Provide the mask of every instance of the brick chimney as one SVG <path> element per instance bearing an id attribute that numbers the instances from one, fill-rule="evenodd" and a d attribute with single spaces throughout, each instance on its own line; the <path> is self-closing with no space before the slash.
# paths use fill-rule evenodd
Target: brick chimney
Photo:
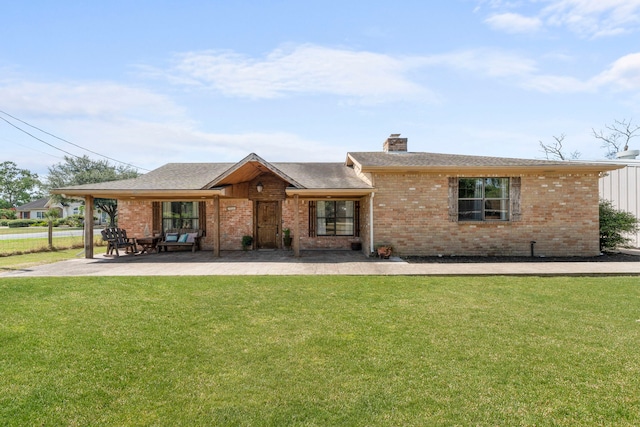
<path id="1" fill-rule="evenodd" d="M 383 144 L 383 152 L 407 152 L 407 144 L 408 138 L 400 138 L 400 134 L 391 134 Z"/>

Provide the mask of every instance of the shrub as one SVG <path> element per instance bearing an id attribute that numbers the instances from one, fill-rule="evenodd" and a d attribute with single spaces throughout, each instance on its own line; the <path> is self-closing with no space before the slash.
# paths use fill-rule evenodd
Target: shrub
<path id="1" fill-rule="evenodd" d="M 40 222 L 39 220 L 27 219 L 19 219 L 15 220 L 11 220 L 7 221 L 7 226 L 11 228 L 27 227 L 32 226 Z"/>
<path id="2" fill-rule="evenodd" d="M 0 219 L 8 220 L 12 220 L 17 219 L 17 215 L 15 210 L 9 209 L 0 209 Z"/>
<path id="3" fill-rule="evenodd" d="M 246 235 L 242 237 L 242 245 L 243 249 L 247 249 L 252 246 L 253 241 L 253 237 L 249 235 Z"/>
<path id="4" fill-rule="evenodd" d="M 67 226 L 68 224 L 66 220 L 66 218 L 58 218 L 54 220 L 53 221 L 53 226 L 56 227 L 63 226 Z"/>
<path id="5" fill-rule="evenodd" d="M 614 249 L 629 242 L 629 238 L 622 235 L 625 233 L 633 233 L 638 231 L 638 219 L 632 214 L 628 212 L 618 210 L 613 207 L 612 202 L 605 200 L 601 200 L 599 207 L 600 246 L 601 250 Z"/>
<path id="6" fill-rule="evenodd" d="M 72 215 L 65 218 L 64 219 L 64 224 L 68 225 L 72 227 L 82 227 L 84 222 L 84 216 L 82 215 Z"/>

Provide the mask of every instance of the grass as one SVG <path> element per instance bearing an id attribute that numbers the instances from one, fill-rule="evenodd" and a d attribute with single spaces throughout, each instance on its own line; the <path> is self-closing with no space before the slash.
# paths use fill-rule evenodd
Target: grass
<path id="1" fill-rule="evenodd" d="M 0 419 L 3 425 L 144 425 L 323 426 L 523 425 L 640 425 L 640 335 L 639 310 L 640 285 L 635 277 L 596 278 L 450 277 L 196 277 L 0 278 Z"/>
<path id="2" fill-rule="evenodd" d="M 48 237 L 24 237 L 26 238 L 8 239 L 0 239 L 0 257 L 20 255 L 31 253 L 37 253 L 50 251 L 48 244 Z M 62 250 L 80 248 L 84 247 L 84 236 L 77 236 L 54 234 L 52 240 L 54 250 Z M 0 230 L 0 235 L 15 234 L 21 234 L 26 235 L 36 233 L 47 233 L 48 227 L 34 227 L 12 228 L 1 227 Z M 73 228 L 53 228 L 54 233 L 59 233 L 79 229 Z M 94 246 L 103 246 L 104 243 L 99 235 L 94 238 Z"/>
<path id="3" fill-rule="evenodd" d="M 20 227 L 14 228 L 4 227 L 0 227 L 0 235 L 15 234 L 29 234 L 47 232 L 49 227 Z M 54 227 L 53 229 L 54 233 L 55 231 L 80 230 L 83 228 L 79 228 L 65 227 L 63 228 L 59 227 Z"/>
<path id="4" fill-rule="evenodd" d="M 5 256 L 0 256 L 0 272 L 4 271 L 22 269 L 32 267 L 38 265 L 47 264 L 84 256 L 84 249 L 80 248 L 74 248 L 72 249 L 68 249 L 28 253 L 19 255 Z"/>

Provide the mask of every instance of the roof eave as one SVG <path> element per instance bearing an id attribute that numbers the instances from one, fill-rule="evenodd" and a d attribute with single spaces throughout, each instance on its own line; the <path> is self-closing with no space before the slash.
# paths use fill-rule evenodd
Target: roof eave
<path id="1" fill-rule="evenodd" d="M 342 188 L 335 188 L 331 189 L 319 188 L 310 189 L 304 188 L 294 188 L 290 187 L 286 189 L 286 196 L 294 196 L 296 195 L 304 197 L 358 197 L 370 195 L 375 190 L 372 188 L 352 188 L 348 189 Z"/>
<path id="2" fill-rule="evenodd" d="M 82 197 L 90 196 L 96 198 L 121 199 L 137 199 L 160 200 L 174 200 L 205 199 L 225 195 L 225 189 L 203 190 L 180 190 L 176 189 L 166 190 L 152 190 L 130 189 L 123 190 L 105 189 L 66 189 L 55 189 L 50 192 L 54 194 L 64 195 L 65 198 Z"/>
<path id="3" fill-rule="evenodd" d="M 465 166 L 377 166 L 362 166 L 362 172 L 367 173 L 415 173 L 419 172 L 426 173 L 434 173 L 458 175 L 463 174 L 501 174 L 560 173 L 600 173 L 620 169 L 624 166 L 616 165 L 592 164 L 575 165 L 571 164 L 565 165 L 545 165 L 513 166 L 477 166 L 473 165 Z"/>

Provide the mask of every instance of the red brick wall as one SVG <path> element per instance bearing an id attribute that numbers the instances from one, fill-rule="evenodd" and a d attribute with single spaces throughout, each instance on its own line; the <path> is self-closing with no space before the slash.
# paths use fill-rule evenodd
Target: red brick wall
<path id="1" fill-rule="evenodd" d="M 530 241 L 536 241 L 535 254 L 539 256 L 594 256 L 599 253 L 598 176 L 594 174 L 578 175 L 521 176 L 521 221 L 497 222 L 451 222 L 448 215 L 448 176 L 433 174 L 378 174 L 373 177 L 377 192 L 373 199 L 374 223 L 374 245 L 391 244 L 396 255 L 503 255 L 530 256 Z M 282 228 L 290 228 L 294 238 L 300 237 L 300 249 L 349 249 L 352 241 L 362 241 L 363 252 L 369 253 L 369 197 L 360 199 L 360 238 L 346 237 L 308 237 L 308 200 L 300 199 L 297 208 L 293 199 L 282 200 Z M 240 250 L 242 235 L 253 235 L 254 226 L 253 201 L 244 199 L 220 200 L 220 233 L 222 250 Z M 152 228 L 152 202 L 118 200 L 118 225 L 125 228 L 130 236 L 143 236 L 145 227 Z M 207 201 L 207 235 L 203 242 L 203 249 L 213 249 L 214 209 L 213 201 Z M 281 198 L 281 192 L 275 182 L 263 178 L 266 190 Z M 299 212 L 299 236 L 295 236 L 295 209 Z"/>
<path id="2" fill-rule="evenodd" d="M 152 204 L 148 201 L 126 200 L 121 199 L 117 201 L 118 212 L 117 219 L 118 227 L 125 229 L 128 237 L 143 237 L 146 226 L 150 233 L 153 232 L 152 227 Z"/>
<path id="3" fill-rule="evenodd" d="M 376 194 L 374 198 L 374 244 L 392 244 L 396 255 L 503 255 L 530 256 L 530 241 L 536 241 L 535 254 L 541 256 L 594 256 L 599 253 L 598 210 L 598 175 L 585 175 L 521 176 L 521 220 L 516 222 L 451 222 L 448 216 L 448 177 L 444 175 L 414 174 L 386 174 L 375 176 Z"/>
<path id="4" fill-rule="evenodd" d="M 235 200 L 220 200 L 220 240 L 221 250 L 242 250 L 242 236 L 247 235 L 253 235 L 253 202 L 248 200 L 233 199 Z M 213 204 L 210 209 L 207 205 L 207 214 L 210 218 L 209 223 L 213 223 Z"/>
<path id="5" fill-rule="evenodd" d="M 350 236 L 325 236 L 309 237 L 309 200 L 304 199 L 300 199 L 298 208 L 300 223 L 299 227 L 300 235 L 300 250 L 326 249 L 351 250 L 351 242 L 361 242 L 361 238 Z M 291 229 L 291 234 L 294 239 L 295 229 L 295 203 L 293 199 L 289 199 L 283 203 L 283 228 L 287 227 Z M 361 210 L 364 202 L 361 200 Z"/>

